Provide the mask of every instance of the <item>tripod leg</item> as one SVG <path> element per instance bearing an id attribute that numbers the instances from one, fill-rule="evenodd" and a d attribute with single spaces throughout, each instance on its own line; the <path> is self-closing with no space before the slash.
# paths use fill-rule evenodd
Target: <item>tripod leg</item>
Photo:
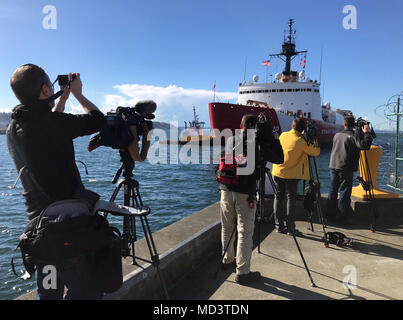
<path id="1" fill-rule="evenodd" d="M 316 204 L 318 216 L 319 220 L 322 225 L 322 226 L 324 237 L 323 236 L 324 242 L 324 247 L 327 248 L 329 247 L 329 243 L 327 237 L 325 221 L 323 214 L 322 208 L 322 204 L 320 187 L 320 183 L 318 169 L 317 160 L 315 156 L 313 159 L 315 177 L 313 177 L 315 182 L 313 183 L 317 183 L 316 194 Z M 310 173 L 313 174 L 313 172 Z"/>
<path id="2" fill-rule="evenodd" d="M 159 258 L 152 235 L 149 225 L 147 217 L 145 215 L 144 217 L 140 216 L 140 219 L 144 233 L 144 237 L 145 237 L 150 254 L 153 266 L 157 269 L 157 273 L 159 277 L 161 285 L 164 291 L 167 300 L 171 300 L 170 299 L 166 285 L 165 281 L 161 273 L 159 266 L 160 261 Z"/>
<path id="3" fill-rule="evenodd" d="M 316 204 L 317 202 L 317 207 L 318 215 L 319 219 L 322 224 L 323 231 L 324 237 L 324 247 L 327 248 L 329 247 L 329 243 L 327 238 L 327 234 L 325 228 L 326 228 L 323 215 L 321 208 L 321 196 L 319 190 L 318 192 L 317 199 Z"/>
<path id="4" fill-rule="evenodd" d="M 364 153 L 365 169 L 364 166 L 363 162 L 360 158 L 360 162 L 362 162 L 362 172 L 366 173 L 365 174 L 366 181 L 369 186 L 369 190 L 365 192 L 368 198 L 369 198 L 370 202 L 372 205 L 373 216 L 373 220 L 370 227 L 370 231 L 374 233 L 376 231 L 376 227 L 375 227 L 378 217 L 378 211 L 377 209 L 375 196 L 373 186 L 371 174 L 368 161 L 366 150 L 364 150 L 363 155 Z"/>
<path id="5" fill-rule="evenodd" d="M 230 237 L 225 247 L 223 254 L 222 254 L 220 262 L 218 267 L 214 275 L 214 279 L 216 279 L 219 271 L 221 267 L 221 264 L 223 260 L 231 242 L 233 236 L 234 236 L 237 226 L 237 224 L 235 224 Z"/>
<path id="6" fill-rule="evenodd" d="M 313 287 L 316 287 L 315 283 L 314 283 L 309 270 L 299 245 L 295 236 L 294 230 L 292 230 L 292 235 L 298 250 L 304 265 L 306 270 L 311 283 L 312 288 Z"/>
<path id="7" fill-rule="evenodd" d="M 260 249 L 261 237 L 261 231 L 262 217 L 262 209 L 261 202 L 264 201 L 260 199 L 260 195 L 259 197 L 258 212 L 258 253 L 261 253 Z"/>

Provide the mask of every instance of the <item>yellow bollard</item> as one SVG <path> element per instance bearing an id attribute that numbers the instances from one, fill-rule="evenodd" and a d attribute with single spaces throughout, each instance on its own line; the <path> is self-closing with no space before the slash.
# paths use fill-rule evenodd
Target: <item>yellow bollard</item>
<path id="1" fill-rule="evenodd" d="M 360 167 L 360 175 L 364 180 L 366 182 L 372 180 L 374 198 L 378 199 L 397 198 L 399 197 L 399 194 L 386 191 L 378 188 L 377 184 L 378 168 L 380 160 L 382 153 L 382 148 L 378 146 L 372 145 L 370 150 L 360 152 L 359 169 Z M 352 196 L 357 197 L 364 200 L 369 200 L 370 198 L 369 192 L 364 190 L 361 184 L 359 186 L 353 187 L 352 192 Z M 367 162 L 369 167 L 367 169 Z"/>

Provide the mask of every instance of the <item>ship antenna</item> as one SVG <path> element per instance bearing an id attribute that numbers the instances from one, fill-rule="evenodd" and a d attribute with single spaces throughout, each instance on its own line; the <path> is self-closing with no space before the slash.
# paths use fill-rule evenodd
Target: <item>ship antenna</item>
<path id="1" fill-rule="evenodd" d="M 321 50 L 321 54 L 320 69 L 320 78 L 319 82 L 321 86 L 322 80 L 321 82 L 322 76 L 322 70 L 323 54 L 323 46 L 322 44 Z"/>
<path id="2" fill-rule="evenodd" d="M 246 74 L 247 60 L 247 55 L 245 58 L 244 73 L 244 82 L 246 79 Z"/>
<path id="3" fill-rule="evenodd" d="M 291 62 L 295 56 L 296 56 L 302 53 L 306 53 L 308 51 L 296 51 L 295 48 L 295 42 L 293 36 L 293 25 L 294 21 L 293 19 L 289 19 L 289 35 L 287 36 L 288 40 L 284 37 L 284 42 L 282 46 L 282 52 L 278 54 L 271 54 L 268 56 L 273 57 L 278 57 L 283 60 L 286 64 L 284 69 L 283 74 L 290 75 L 291 71 Z M 285 60 L 280 57 L 284 56 Z"/>
<path id="4" fill-rule="evenodd" d="M 322 71 L 323 55 L 323 46 L 322 44 L 321 50 L 321 54 L 320 69 L 320 75 L 319 84 L 322 88 L 323 91 L 324 86 L 322 86 Z M 323 102 L 324 98 L 323 96 L 324 94 L 324 90 L 322 93 L 322 104 L 323 106 Z"/>
<path id="5" fill-rule="evenodd" d="M 293 19 L 290 19 L 289 22 L 289 38 L 288 36 L 289 40 L 289 43 L 292 43 L 292 33 Z"/>

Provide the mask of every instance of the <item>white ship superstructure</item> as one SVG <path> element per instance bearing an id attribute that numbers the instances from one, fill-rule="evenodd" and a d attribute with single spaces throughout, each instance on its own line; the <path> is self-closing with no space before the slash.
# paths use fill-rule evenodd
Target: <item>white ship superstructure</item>
<path id="1" fill-rule="evenodd" d="M 290 19 L 288 33 L 282 45 L 282 49 L 281 53 L 268 55 L 271 57 L 277 57 L 281 59 L 285 62 L 285 68 L 283 72 L 275 75 L 275 80 L 270 82 L 259 82 L 259 77 L 254 75 L 252 81 L 240 83 L 238 87 L 238 100 L 237 104 L 214 103 L 209 104 L 210 121 L 213 128 L 217 128 L 221 130 L 228 128 L 235 129 L 239 127 L 240 120 L 245 113 L 258 114 L 267 110 L 267 113 L 275 112 L 278 121 L 275 121 L 279 127 L 279 132 L 290 130 L 292 121 L 296 117 L 300 117 L 316 125 L 321 135 L 321 141 L 325 143 L 331 143 L 334 134 L 343 129 L 343 121 L 344 111 L 335 110 L 331 108 L 330 103 L 322 104 L 320 92 L 321 84 L 306 77 L 305 73 L 305 69 L 299 72 L 291 70 L 291 62 L 296 56 L 307 53 L 307 51 L 296 51 L 295 36 L 296 31 L 293 28 L 293 20 Z M 277 127 L 273 129 L 277 132 Z"/>

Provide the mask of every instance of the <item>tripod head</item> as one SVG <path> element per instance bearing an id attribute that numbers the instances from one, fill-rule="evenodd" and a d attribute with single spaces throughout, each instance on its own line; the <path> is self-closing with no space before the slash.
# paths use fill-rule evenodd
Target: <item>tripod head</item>
<path id="1" fill-rule="evenodd" d="M 135 162 L 131 156 L 129 151 L 127 150 L 129 149 L 120 149 L 119 151 L 121 159 L 122 164 L 120 168 L 117 171 L 112 181 L 113 184 L 116 184 L 123 171 L 123 174 L 124 178 L 129 179 L 134 176 L 133 175 L 133 171 L 135 167 Z"/>

